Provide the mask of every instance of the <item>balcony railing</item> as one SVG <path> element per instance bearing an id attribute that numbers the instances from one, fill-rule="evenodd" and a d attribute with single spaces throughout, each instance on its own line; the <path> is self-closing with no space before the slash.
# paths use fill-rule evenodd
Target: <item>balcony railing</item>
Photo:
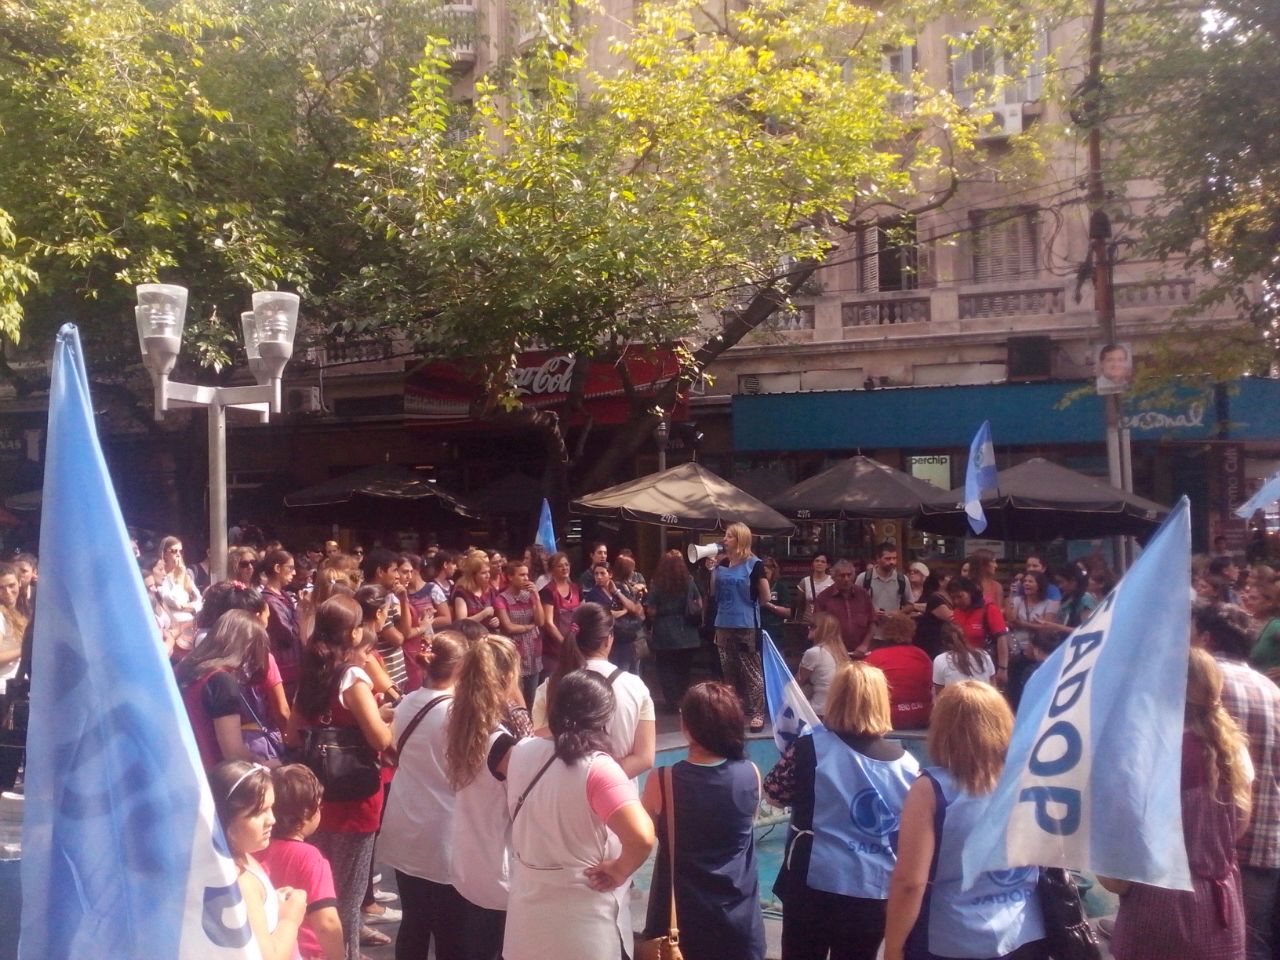
<path id="1" fill-rule="evenodd" d="M 841 307 L 841 323 L 844 328 L 864 326 L 886 325 L 921 322 L 929 322 L 931 318 L 931 300 L 929 296 L 883 299 L 868 301 L 843 303 Z"/>
<path id="2" fill-rule="evenodd" d="M 1152 307 L 1182 306 L 1190 304 L 1194 297 L 1194 281 L 1189 278 L 1175 278 L 1165 280 L 1115 283 L 1114 295 L 1116 309 L 1128 309 Z"/>
<path id="3" fill-rule="evenodd" d="M 322 367 L 331 365 L 379 362 L 389 360 L 406 353 L 410 352 L 411 346 L 407 340 L 385 340 L 362 339 L 349 340 L 311 347 L 306 351 L 305 360 L 309 364 Z"/>
<path id="4" fill-rule="evenodd" d="M 959 319 L 974 319 L 1014 316 L 1055 314 L 1064 312 L 1064 292 L 1061 286 L 1020 290 L 972 293 L 959 295 Z"/>

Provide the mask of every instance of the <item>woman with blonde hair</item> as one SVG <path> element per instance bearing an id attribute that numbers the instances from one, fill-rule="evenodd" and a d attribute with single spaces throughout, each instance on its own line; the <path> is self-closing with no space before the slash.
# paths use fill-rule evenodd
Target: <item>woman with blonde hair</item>
<path id="1" fill-rule="evenodd" d="M 990 799 L 1002 772 L 1014 718 L 1003 696 L 991 685 L 971 679 L 946 686 L 934 704 L 927 742 L 928 755 L 935 761 L 911 787 L 900 817 L 898 859 L 890 886 L 885 934 L 885 960 L 932 960 L 936 957 L 982 960 L 1042 960 L 1046 957 L 1043 920 L 1037 890 L 1038 870 L 1035 866 L 979 875 L 972 887 L 962 890 L 961 851 L 974 828 L 987 817 Z"/>
<path id="2" fill-rule="evenodd" d="M 839 621 L 830 613 L 820 611 L 813 614 L 809 632 L 810 646 L 802 656 L 795 679 L 805 691 L 815 712 L 821 718 L 825 711 L 829 687 L 838 667 L 850 660 L 841 635 Z"/>
<path id="3" fill-rule="evenodd" d="M 471 550 L 464 556 L 459 565 L 460 574 L 454 586 L 451 601 L 454 614 L 454 622 L 464 619 L 475 620 L 491 630 L 496 630 L 500 626 L 495 607 L 497 592 L 493 587 L 490 560 L 482 550 Z"/>
<path id="4" fill-rule="evenodd" d="M 888 882 L 898 855 L 898 822 L 907 793 L 920 768 L 898 741 L 885 739 L 892 728 L 889 689 L 883 671 L 858 660 L 838 666 L 829 689 L 823 728 L 795 740 L 763 782 L 764 791 L 773 805 L 793 808 L 787 850 L 773 891 L 783 903 L 782 955 L 785 959 L 834 956 L 845 960 L 874 960 L 883 937 Z"/>
<path id="5" fill-rule="evenodd" d="M 174 637 L 174 658 L 180 658 L 193 648 L 195 637 L 195 616 L 201 608 L 201 596 L 184 562 L 184 549 L 180 538 L 168 536 L 161 541 L 158 560 L 152 569 L 150 587 L 155 605 L 166 615 Z"/>
<path id="6" fill-rule="evenodd" d="M 1244 736 L 1221 702 L 1222 674 L 1211 654 L 1199 648 L 1190 650 L 1181 771 L 1181 801 L 1183 832 L 1194 889 L 1179 891 L 1099 877 L 1104 886 L 1121 897 L 1110 948 L 1116 960 L 1156 960 L 1160 958 L 1243 958 L 1245 954 L 1244 908 L 1235 842 L 1249 819 L 1253 773 Z"/>
<path id="7" fill-rule="evenodd" d="M 762 731 L 764 724 L 764 701 L 763 678 L 758 642 L 761 605 L 770 602 L 771 590 L 763 564 L 752 552 L 753 534 L 744 523 L 733 523 L 726 528 L 723 539 L 726 560 L 713 571 L 711 582 L 712 607 L 715 611 L 715 640 L 724 680 L 738 692 L 752 732 Z"/>
<path id="8" fill-rule="evenodd" d="M 446 773 L 456 796 L 450 834 L 454 888 L 466 900 L 465 955 L 470 960 L 495 960 L 501 954 L 510 884 L 509 818 L 505 785 L 507 758 L 514 744 L 533 733 L 529 717 L 519 700 L 520 656 L 514 644 L 504 636 L 490 635 L 476 642 L 465 654 L 457 674 L 446 740 Z"/>

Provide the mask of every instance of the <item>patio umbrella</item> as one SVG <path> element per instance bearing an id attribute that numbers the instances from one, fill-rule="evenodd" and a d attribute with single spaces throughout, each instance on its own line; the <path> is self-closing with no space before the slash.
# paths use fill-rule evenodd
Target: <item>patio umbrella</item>
<path id="1" fill-rule="evenodd" d="M 667 470 L 599 491 L 570 503 L 571 512 L 586 516 L 636 521 L 692 530 L 721 530 L 735 522 L 743 522 L 756 534 L 789 535 L 795 532 L 793 524 L 766 504 L 696 463 L 686 463 Z"/>
<path id="2" fill-rule="evenodd" d="M 837 520 L 852 519 L 871 520 L 913 517 L 922 504 L 945 496 L 941 488 L 864 456 L 856 456 L 845 460 L 769 499 L 769 504 L 788 517 L 805 520 Z"/>
<path id="3" fill-rule="evenodd" d="M 476 511 L 460 498 L 426 479 L 420 473 L 399 465 L 383 463 L 365 468 L 286 495 L 284 501 L 289 508 L 309 508 L 343 506 L 387 507 L 393 504 L 437 507 L 462 516 L 475 517 Z"/>
<path id="4" fill-rule="evenodd" d="M 1063 537 L 1083 539 L 1119 535 L 1142 536 L 1153 532 L 1169 509 L 1154 502 L 1038 457 L 998 473 L 997 492 L 981 500 L 988 522 L 985 538 L 1019 541 L 1044 541 Z M 924 505 L 913 523 L 916 530 L 951 536 L 970 535 L 963 506 L 964 492 L 962 486 Z"/>

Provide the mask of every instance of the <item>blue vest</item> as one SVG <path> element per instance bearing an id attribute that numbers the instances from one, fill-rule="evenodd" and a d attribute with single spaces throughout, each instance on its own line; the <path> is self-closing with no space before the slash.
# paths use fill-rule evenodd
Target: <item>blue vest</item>
<path id="1" fill-rule="evenodd" d="M 991 796 L 975 797 L 964 792 L 947 772 L 935 766 L 925 770 L 941 790 L 943 801 L 937 819 L 942 821 L 928 905 L 928 949 L 932 954 L 957 958 L 998 958 L 1045 936 L 1042 914 L 1037 892 L 1038 867 L 1026 867 L 980 874 L 972 888 L 962 891 L 961 852 L 966 841 L 978 823 L 987 816 Z"/>
<path id="2" fill-rule="evenodd" d="M 890 879 L 895 866 L 900 816 L 907 792 L 919 773 L 918 763 L 909 753 L 894 761 L 873 760 L 848 746 L 833 732 L 820 728 L 812 734 L 816 757 L 812 851 L 806 883 L 812 889 L 866 899 L 887 899 Z"/>
<path id="3" fill-rule="evenodd" d="M 721 628 L 757 628 L 759 624 L 759 615 L 756 596 L 752 593 L 750 575 L 759 559 L 749 553 L 744 562 L 730 566 L 719 566 L 714 570 L 715 582 L 716 610 L 715 626 Z"/>

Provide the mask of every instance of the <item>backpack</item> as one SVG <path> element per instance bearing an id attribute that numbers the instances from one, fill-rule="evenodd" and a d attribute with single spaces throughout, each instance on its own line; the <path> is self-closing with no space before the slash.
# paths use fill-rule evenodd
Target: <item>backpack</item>
<path id="1" fill-rule="evenodd" d="M 911 604 L 908 581 L 902 572 L 898 570 L 897 575 L 900 605 L 899 610 L 905 609 Z M 874 568 L 868 568 L 856 582 L 871 595 L 872 593 L 871 584 L 874 573 Z"/>

